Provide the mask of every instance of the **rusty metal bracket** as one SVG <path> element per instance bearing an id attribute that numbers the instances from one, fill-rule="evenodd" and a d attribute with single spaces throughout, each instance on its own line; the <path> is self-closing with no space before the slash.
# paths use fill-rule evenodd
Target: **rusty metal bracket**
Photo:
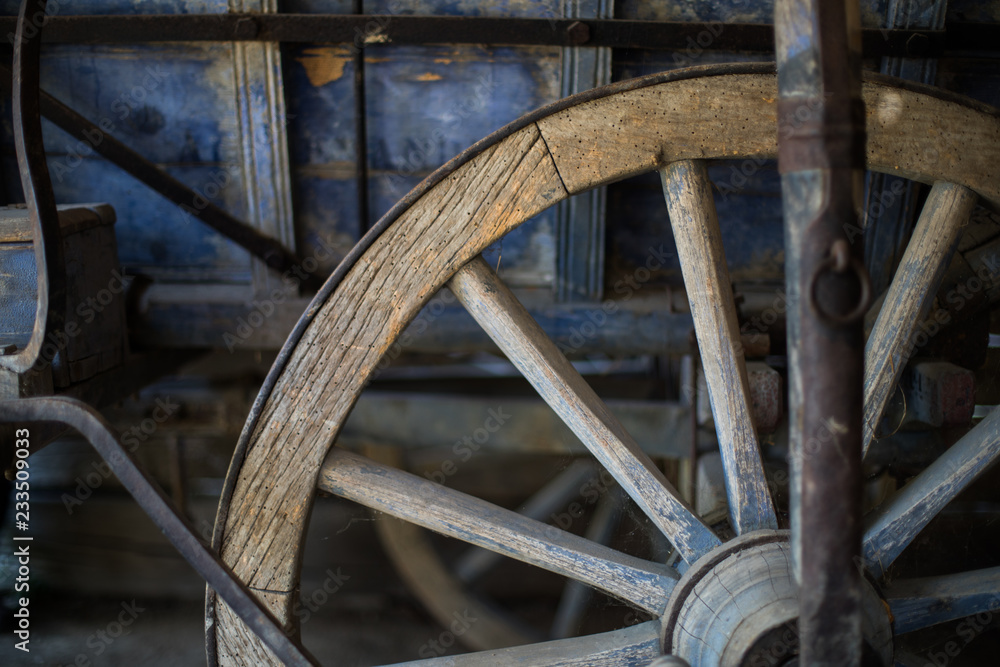
<path id="1" fill-rule="evenodd" d="M 297 642 L 287 636 L 278 620 L 261 604 L 250 590 L 220 558 L 216 552 L 202 542 L 188 522 L 177 512 L 162 490 L 121 445 L 111 425 L 94 409 L 77 399 L 62 397 L 45 397 L 0 401 L 0 423 L 55 422 L 76 429 L 95 449 L 108 464 L 115 475 L 149 517 L 160 528 L 171 543 L 243 622 L 265 642 L 285 665 L 318 665 L 317 661 Z"/>

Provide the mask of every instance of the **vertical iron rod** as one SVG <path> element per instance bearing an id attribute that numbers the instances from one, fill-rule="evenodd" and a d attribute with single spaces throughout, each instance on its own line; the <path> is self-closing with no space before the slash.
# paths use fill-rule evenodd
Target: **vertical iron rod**
<path id="1" fill-rule="evenodd" d="M 364 43 L 359 44 L 355 43 L 353 47 L 355 51 L 353 60 L 354 68 L 354 87 L 355 149 L 359 230 L 358 236 L 359 240 L 367 232 L 370 225 L 369 210 L 368 181 L 366 100 L 365 83 Z M 364 15 L 363 0 L 353 0 L 353 14 Z"/>
<path id="2" fill-rule="evenodd" d="M 46 338 L 62 328 L 65 315 L 65 265 L 63 257 L 63 246 L 55 200 L 45 155 L 40 112 L 40 47 L 43 27 L 48 18 L 46 14 L 47 0 L 21 0 L 15 38 L 12 80 L 13 131 L 18 168 L 31 225 L 37 277 L 37 300 L 32 334 L 26 346 L 14 353 L 0 356 L 0 370 L 24 373 L 33 367 L 39 358 Z"/>
<path id="3" fill-rule="evenodd" d="M 871 295 L 860 239 L 853 247 L 845 231 L 857 227 L 864 161 L 864 113 L 860 95 L 860 29 L 858 0 L 777 0 L 775 12 L 779 99 L 778 110 L 779 156 L 785 219 L 786 281 L 791 303 L 789 326 L 793 549 L 800 588 L 800 666 L 859 666 L 862 654 L 860 554 L 861 443 L 863 368 L 863 316 Z"/>

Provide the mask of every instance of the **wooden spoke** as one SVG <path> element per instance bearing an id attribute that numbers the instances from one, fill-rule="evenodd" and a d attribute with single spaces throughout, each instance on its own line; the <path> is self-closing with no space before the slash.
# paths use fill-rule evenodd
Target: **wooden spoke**
<path id="1" fill-rule="evenodd" d="M 686 561 L 693 562 L 722 542 L 682 499 L 663 474 L 640 448 L 617 419 L 492 270 L 481 258 L 475 258 L 459 270 L 449 284 L 458 299 L 545 400 L 668 538 Z"/>
<path id="2" fill-rule="evenodd" d="M 678 575 L 671 568 L 632 557 L 476 498 L 336 447 L 330 451 L 321 469 L 318 486 L 322 490 L 435 531 L 589 584 L 655 614 L 662 613 Z"/>
<path id="3" fill-rule="evenodd" d="M 597 474 L 597 466 L 592 460 L 578 459 L 571 464 L 541 490 L 528 500 L 518 513 L 525 517 L 539 521 L 544 521 L 553 513 L 563 508 L 580 494 L 580 488 Z M 498 563 L 503 557 L 496 552 L 473 547 L 466 551 L 456 562 L 454 566 L 456 577 L 460 580 L 468 583 L 476 580 Z"/>
<path id="4" fill-rule="evenodd" d="M 701 161 L 678 161 L 660 171 L 663 188 L 693 319 L 714 417 L 724 469 L 731 522 L 738 534 L 761 529 L 777 529 L 777 519 L 765 476 L 752 416 L 747 371 L 740 339 L 736 310 L 714 201 L 706 168 Z"/>
<path id="5" fill-rule="evenodd" d="M 572 579 L 564 587 L 552 626 L 551 637 L 562 638 L 573 636 L 579 626 L 594 590 Z M 607 492 L 599 501 L 585 533 L 586 538 L 598 544 L 609 544 L 618 525 L 625 497 L 620 488 L 616 487 Z"/>
<path id="6" fill-rule="evenodd" d="M 876 578 L 882 576 L 886 569 L 923 528 L 936 516 L 939 511 L 990 466 L 1000 454 L 1000 410 L 994 409 L 985 419 L 900 490 L 866 517 L 866 528 L 862 548 L 865 565 Z"/>
<path id="7" fill-rule="evenodd" d="M 965 187 L 937 181 L 930 192 L 901 262 L 886 295 L 865 350 L 865 409 L 863 431 L 863 451 L 867 452 L 882 415 L 903 370 L 915 347 L 914 337 L 929 311 L 959 237 L 960 229 L 966 225 L 977 200 L 976 194 Z"/>
<path id="8" fill-rule="evenodd" d="M 660 654 L 660 625 L 658 621 L 649 621 L 619 630 L 577 638 L 559 640 L 519 647 L 403 663 L 411 667 L 495 667 L 499 665 L 529 667 L 623 667 L 627 665 L 646 665 Z"/>
<path id="9" fill-rule="evenodd" d="M 898 635 L 982 612 L 994 613 L 1000 608 L 1000 567 L 943 576 L 897 581 L 892 583 L 883 591 L 885 598 L 889 604 L 893 619 L 893 632 Z"/>

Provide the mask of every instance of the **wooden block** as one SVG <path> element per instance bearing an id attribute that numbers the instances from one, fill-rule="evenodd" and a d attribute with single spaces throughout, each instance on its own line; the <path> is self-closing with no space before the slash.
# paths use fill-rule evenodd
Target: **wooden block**
<path id="1" fill-rule="evenodd" d="M 42 349 L 41 358 L 50 369 L 54 387 L 64 387 L 91 377 L 121 361 L 127 348 L 127 333 L 125 319 L 125 283 L 120 272 L 114 228 L 115 212 L 110 206 L 103 204 L 59 206 L 59 215 L 65 261 L 66 285 L 65 326 Z M 23 349 L 30 339 L 35 320 L 37 281 L 31 227 L 26 208 L 8 207 L 0 211 L 0 343 L 12 343 Z"/>

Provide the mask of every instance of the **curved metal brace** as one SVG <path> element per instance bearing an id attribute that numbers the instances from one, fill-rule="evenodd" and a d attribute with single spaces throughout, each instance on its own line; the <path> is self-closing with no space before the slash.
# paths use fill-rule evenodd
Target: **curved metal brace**
<path id="1" fill-rule="evenodd" d="M 77 399 L 62 397 L 45 397 L 0 401 L 0 422 L 57 422 L 75 429 L 96 449 L 122 484 L 180 553 L 251 630 L 259 636 L 285 665 L 318 665 L 317 661 L 297 642 L 285 634 L 281 625 L 211 548 L 203 544 L 187 521 L 176 510 L 159 487 L 120 444 L 112 426 L 93 408 Z"/>
<path id="2" fill-rule="evenodd" d="M 20 374 L 27 371 L 37 363 L 45 337 L 63 325 L 65 294 L 65 269 L 62 244 L 54 196 L 45 157 L 41 124 L 39 92 L 40 47 L 47 0 L 37 0 L 38 11 L 29 18 L 29 0 L 23 0 L 19 11 L 14 49 L 13 88 L 13 118 L 16 155 L 23 189 L 32 228 L 37 277 L 36 313 L 32 334 L 26 347 L 13 355 L 0 356 L 0 367 Z"/>

